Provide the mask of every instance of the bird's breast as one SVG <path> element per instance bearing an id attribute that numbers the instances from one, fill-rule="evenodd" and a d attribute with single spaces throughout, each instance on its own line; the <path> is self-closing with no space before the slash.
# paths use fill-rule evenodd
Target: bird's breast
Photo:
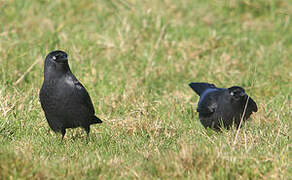
<path id="1" fill-rule="evenodd" d="M 70 82 L 65 80 L 50 80 L 52 81 L 45 82 L 41 90 L 40 96 L 41 102 L 45 109 L 49 111 L 53 111 L 57 109 L 62 109 L 66 108 L 66 105 L 69 105 L 71 102 L 71 98 L 73 93 L 73 89 L 70 85 Z"/>

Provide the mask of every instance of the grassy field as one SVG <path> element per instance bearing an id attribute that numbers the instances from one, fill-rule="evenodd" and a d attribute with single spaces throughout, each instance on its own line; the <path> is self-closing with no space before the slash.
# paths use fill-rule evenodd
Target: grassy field
<path id="1" fill-rule="evenodd" d="M 179 1 L 175 0 L 151 0 L 147 1 L 129 0 L 79 1 L 49 1 L 45 0 L 31 1 L 1 1 L 0 2 L 0 158 L 0 179 L 223 179 L 292 179 L 292 148 L 291 144 L 292 112 L 291 94 L 292 90 L 292 0 L 271 0 L 192 0 Z M 81 129 L 68 130 L 65 139 L 61 143 L 61 135 L 53 133 L 49 128 L 39 102 L 38 94 L 43 80 L 43 68 L 45 55 L 55 49 L 65 50 L 69 55 L 69 63 L 73 72 L 89 91 L 96 110 L 96 115 L 104 120 L 104 124 L 91 126 L 90 140 L 86 144 L 86 133 Z M 240 130 L 237 139 L 235 129 L 218 133 L 211 130 L 205 130 L 199 121 L 196 106 L 199 97 L 188 87 L 188 83 L 198 81 L 210 82 L 222 87 L 237 85 L 244 87 L 249 95 L 257 102 L 259 110 Z"/>

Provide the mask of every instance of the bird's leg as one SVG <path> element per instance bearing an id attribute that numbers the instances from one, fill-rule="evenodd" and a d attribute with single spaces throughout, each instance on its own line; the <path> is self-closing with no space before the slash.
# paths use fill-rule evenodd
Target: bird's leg
<path id="1" fill-rule="evenodd" d="M 86 134 L 87 132 L 87 138 L 86 136 L 87 143 L 89 139 L 90 126 L 89 126 L 85 128 Z"/>
<path id="2" fill-rule="evenodd" d="M 62 142 L 66 133 L 66 130 L 64 129 L 61 130 L 62 136 Z"/>

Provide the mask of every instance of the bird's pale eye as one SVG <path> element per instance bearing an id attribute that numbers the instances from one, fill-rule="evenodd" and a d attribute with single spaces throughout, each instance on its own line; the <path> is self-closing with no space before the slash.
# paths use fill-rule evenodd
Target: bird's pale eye
<path id="1" fill-rule="evenodd" d="M 55 60 L 56 60 L 56 56 L 53 56 L 52 59 Z"/>
<path id="2" fill-rule="evenodd" d="M 230 95 L 233 96 L 234 94 L 234 92 L 230 92 Z"/>

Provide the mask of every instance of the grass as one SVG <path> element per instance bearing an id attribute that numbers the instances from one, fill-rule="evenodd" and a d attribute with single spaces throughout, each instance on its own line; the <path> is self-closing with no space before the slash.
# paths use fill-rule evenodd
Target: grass
<path id="1" fill-rule="evenodd" d="M 292 105 L 291 101 L 292 83 L 292 68 L 291 51 L 292 32 L 291 19 L 292 1 L 264 0 L 185 1 L 165 0 L 137 1 L 133 0 L 103 1 L 19 1 L 0 1 L 0 100 L 0 179 L 243 179 L 288 179 L 292 177 L 291 130 Z M 90 142 L 86 144 L 86 133 L 81 129 L 68 130 L 64 142 L 60 142 L 61 136 L 52 132 L 49 128 L 40 105 L 38 95 L 43 79 L 43 61 L 46 54 L 55 49 L 62 49 L 69 53 L 69 63 L 73 72 L 88 90 L 95 106 L 97 116 L 106 121 L 101 125 L 94 125 L 91 129 Z M 196 81 L 211 82 L 221 87 L 229 87 L 233 85 L 243 86 L 253 99 L 257 102 L 259 109 L 243 127 L 235 141 L 236 129 L 219 133 L 204 129 L 200 123 L 195 108 L 198 98 L 192 90 L 188 87 L 188 83 Z"/>

